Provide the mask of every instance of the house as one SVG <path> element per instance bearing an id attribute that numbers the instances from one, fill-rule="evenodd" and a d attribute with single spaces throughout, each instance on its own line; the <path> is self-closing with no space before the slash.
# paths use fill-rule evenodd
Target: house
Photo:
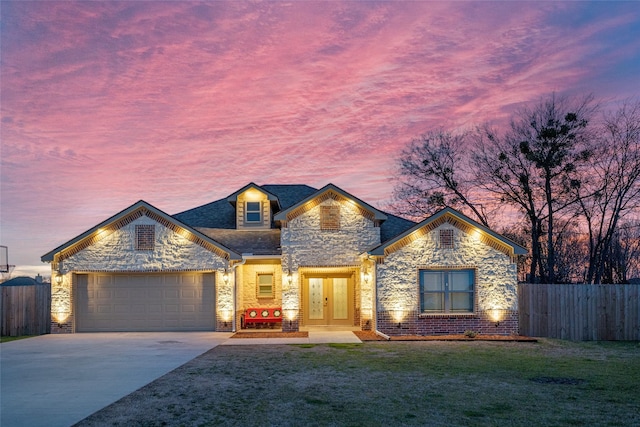
<path id="1" fill-rule="evenodd" d="M 224 198 L 171 216 L 141 200 L 43 256 L 42 261 L 52 263 L 52 332 L 239 330 L 258 308 L 270 317 L 277 316 L 283 331 L 296 331 L 302 327 L 319 326 L 374 330 L 390 335 L 462 333 L 467 330 L 505 334 L 517 333 L 517 257 L 527 250 L 448 207 L 418 224 L 381 211 L 332 184 L 317 189 L 304 185 L 257 185 L 252 182 Z"/>

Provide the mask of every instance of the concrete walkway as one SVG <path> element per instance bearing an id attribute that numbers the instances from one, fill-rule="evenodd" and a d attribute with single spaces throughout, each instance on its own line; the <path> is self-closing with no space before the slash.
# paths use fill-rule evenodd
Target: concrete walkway
<path id="1" fill-rule="evenodd" d="M 86 333 L 63 335 L 46 335 L 0 344 L 0 427 L 29 426 L 65 427 L 73 424 L 149 383 L 218 345 L 304 344 L 309 343 L 360 343 L 359 339 L 350 331 L 315 331 L 309 331 L 309 338 L 230 339 L 231 333 L 202 332 L 174 333 Z"/>

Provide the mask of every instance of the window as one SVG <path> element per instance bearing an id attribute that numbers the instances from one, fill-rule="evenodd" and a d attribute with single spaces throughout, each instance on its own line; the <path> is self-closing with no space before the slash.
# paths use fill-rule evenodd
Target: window
<path id="1" fill-rule="evenodd" d="M 155 225 L 136 225 L 135 228 L 136 237 L 135 244 L 135 249 L 139 251 L 154 251 L 155 235 Z"/>
<path id="2" fill-rule="evenodd" d="M 474 307 L 475 271 L 472 269 L 463 269 L 459 270 L 420 270 L 420 291 L 421 313 L 473 313 Z"/>
<path id="3" fill-rule="evenodd" d="M 273 274 L 258 274 L 257 279 L 257 298 L 273 298 Z"/>
<path id="4" fill-rule="evenodd" d="M 439 240 L 440 246 L 438 246 L 442 249 L 453 249 L 454 247 L 453 230 L 451 229 L 443 229 L 439 230 Z"/>
<path id="5" fill-rule="evenodd" d="M 245 218 L 246 222 L 253 222 L 253 223 L 262 221 L 262 211 L 261 202 L 246 202 L 245 209 Z"/>
<path id="6" fill-rule="evenodd" d="M 340 230 L 340 210 L 339 206 L 321 206 L 320 217 L 320 230 Z"/>

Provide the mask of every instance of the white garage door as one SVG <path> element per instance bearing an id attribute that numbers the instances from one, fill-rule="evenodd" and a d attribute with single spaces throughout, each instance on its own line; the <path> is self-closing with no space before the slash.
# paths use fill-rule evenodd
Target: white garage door
<path id="1" fill-rule="evenodd" d="M 93 274 L 77 274 L 76 279 L 77 288 L 76 309 L 76 331 L 81 332 L 134 331 L 213 331 L 215 327 L 215 314 L 214 277 L 213 273 L 139 274 L 119 274 L 95 273 Z"/>

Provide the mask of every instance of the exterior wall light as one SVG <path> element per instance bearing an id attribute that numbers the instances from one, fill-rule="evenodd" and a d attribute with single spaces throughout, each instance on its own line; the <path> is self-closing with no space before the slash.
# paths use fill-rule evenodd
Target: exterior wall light
<path id="1" fill-rule="evenodd" d="M 290 270 L 289 269 L 286 275 L 286 280 L 289 286 L 291 286 L 293 282 L 293 276 Z"/>
<path id="2" fill-rule="evenodd" d="M 290 328 L 292 325 L 293 319 L 294 321 L 297 316 L 297 310 L 295 309 L 285 309 L 283 311 L 289 323 Z"/>
<path id="3" fill-rule="evenodd" d="M 224 309 L 220 310 L 221 317 L 224 323 L 224 326 L 227 328 L 229 321 L 230 323 L 232 310 L 228 309 Z"/>
<path id="4" fill-rule="evenodd" d="M 402 321 L 404 320 L 405 314 L 404 310 L 400 309 L 396 309 L 392 311 L 394 320 L 398 323 L 396 328 L 401 328 L 402 326 Z"/>
<path id="5" fill-rule="evenodd" d="M 226 271 L 222 274 L 222 278 L 225 284 L 228 284 L 230 279 L 228 271 L 224 270 Z"/>
<path id="6" fill-rule="evenodd" d="M 369 283 L 371 279 L 371 275 L 369 271 L 365 269 L 364 273 L 363 274 L 363 280 L 365 284 L 367 284 Z"/>
<path id="7" fill-rule="evenodd" d="M 59 308 L 55 309 L 54 309 L 52 314 L 55 320 L 58 324 L 58 327 L 62 327 L 62 323 L 63 325 L 69 317 L 71 312 L 62 307 Z"/>
<path id="8" fill-rule="evenodd" d="M 489 310 L 489 315 L 491 319 L 495 324 L 496 327 L 498 327 L 503 316 L 501 310 L 497 309 L 493 309 Z"/>

